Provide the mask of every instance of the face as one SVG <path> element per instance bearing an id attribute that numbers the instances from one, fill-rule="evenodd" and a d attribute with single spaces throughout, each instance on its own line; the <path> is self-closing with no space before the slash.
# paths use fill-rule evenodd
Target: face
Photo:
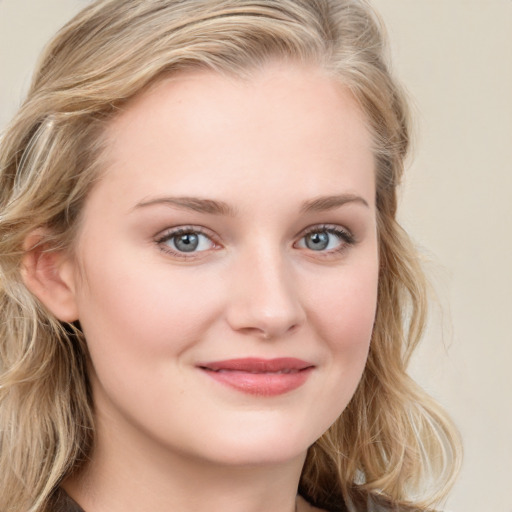
<path id="1" fill-rule="evenodd" d="M 275 64 L 253 73 L 251 80 L 239 80 L 204 71 L 182 74 L 162 82 L 131 103 L 109 126 L 106 171 L 87 199 L 76 247 L 73 290 L 79 317 L 90 351 L 93 394 L 99 423 L 116 438 L 174 453 L 224 464 L 274 463 L 300 456 L 341 414 L 354 392 L 365 365 L 375 315 L 378 268 L 375 207 L 374 160 L 362 113 L 348 91 L 315 69 Z"/>

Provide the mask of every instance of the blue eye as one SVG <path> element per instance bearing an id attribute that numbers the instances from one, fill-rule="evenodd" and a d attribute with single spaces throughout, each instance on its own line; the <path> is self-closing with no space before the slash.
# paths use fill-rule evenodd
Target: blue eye
<path id="1" fill-rule="evenodd" d="M 354 238 L 349 232 L 337 227 L 329 227 L 317 227 L 309 231 L 301 238 L 297 244 L 297 247 L 307 249 L 318 252 L 335 252 L 343 249 L 348 245 L 352 245 L 354 242 Z"/>
<path id="2" fill-rule="evenodd" d="M 326 232 L 317 232 L 309 234 L 304 237 L 306 247 L 312 250 L 324 250 L 328 248 L 331 241 L 332 235 Z"/>
<path id="3" fill-rule="evenodd" d="M 184 228 L 181 228 L 174 231 L 167 232 L 164 236 L 157 240 L 157 243 L 161 246 L 164 251 L 184 255 L 187 253 L 194 253 L 206 251 L 213 248 L 215 245 L 213 241 L 206 235 L 196 230 Z"/>

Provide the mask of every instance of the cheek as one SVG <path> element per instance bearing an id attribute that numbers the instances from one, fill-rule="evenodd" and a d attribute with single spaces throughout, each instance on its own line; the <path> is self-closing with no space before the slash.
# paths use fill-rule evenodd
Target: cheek
<path id="1" fill-rule="evenodd" d="M 309 298 L 310 310 L 310 315 L 316 319 L 314 323 L 320 331 L 321 337 L 328 342 L 332 350 L 353 351 L 357 354 L 362 351 L 367 352 L 373 328 L 376 310 L 378 281 L 378 265 L 376 258 L 361 265 L 343 268 L 333 272 L 329 279 L 324 279 L 321 286 L 311 286 L 306 293 Z"/>
<path id="2" fill-rule="evenodd" d="M 323 434 L 345 409 L 350 401 L 359 383 L 365 367 L 375 318 L 377 296 L 378 264 L 376 257 L 357 265 L 348 265 L 342 268 L 334 269 L 330 276 L 317 280 L 315 286 L 310 286 L 307 292 L 309 308 L 310 327 L 314 329 L 314 336 L 320 340 L 324 356 L 321 360 L 323 383 L 313 401 L 317 406 L 318 430 L 314 431 L 318 437 Z"/>
<path id="3" fill-rule="evenodd" d="M 85 270 L 86 284 L 80 290 L 78 296 L 80 319 L 92 356 L 116 355 L 118 363 L 155 358 L 170 352 L 175 355 L 180 353 L 193 343 L 218 315 L 216 299 L 213 292 L 215 286 L 209 286 L 198 272 L 178 272 L 154 271 L 155 264 L 142 258 L 122 258 L 118 255 L 105 255 L 101 263 L 91 258 Z"/>

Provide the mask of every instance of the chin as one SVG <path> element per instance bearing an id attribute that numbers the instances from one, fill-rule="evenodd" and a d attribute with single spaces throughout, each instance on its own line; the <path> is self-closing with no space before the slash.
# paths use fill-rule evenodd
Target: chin
<path id="1" fill-rule="evenodd" d="M 253 429 L 244 431 L 238 430 L 227 437 L 225 432 L 218 435 L 209 435 L 208 445 L 204 447 L 203 457 L 215 462 L 227 465 L 252 466 L 285 464 L 299 460 L 303 461 L 310 445 L 314 443 L 319 436 L 315 434 L 296 431 L 292 429 Z"/>
<path id="2" fill-rule="evenodd" d="M 307 452 L 307 448 L 297 449 L 282 449 L 282 447 L 278 450 L 267 447 L 256 446 L 254 443 L 250 446 L 238 446 L 220 453 L 211 454 L 210 462 L 226 466 L 250 467 L 259 466 L 272 466 L 285 465 L 299 461 L 303 462 Z"/>

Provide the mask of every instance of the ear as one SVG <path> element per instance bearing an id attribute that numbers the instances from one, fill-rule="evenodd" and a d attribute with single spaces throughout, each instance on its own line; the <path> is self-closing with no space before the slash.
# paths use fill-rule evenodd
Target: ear
<path id="1" fill-rule="evenodd" d="M 46 230 L 38 229 L 26 237 L 24 244 L 25 254 L 22 261 L 21 273 L 26 286 L 55 317 L 64 322 L 72 322 L 78 319 L 78 310 L 75 298 L 75 265 L 67 253 L 61 250 L 54 250 L 44 241 L 48 234 Z"/>

